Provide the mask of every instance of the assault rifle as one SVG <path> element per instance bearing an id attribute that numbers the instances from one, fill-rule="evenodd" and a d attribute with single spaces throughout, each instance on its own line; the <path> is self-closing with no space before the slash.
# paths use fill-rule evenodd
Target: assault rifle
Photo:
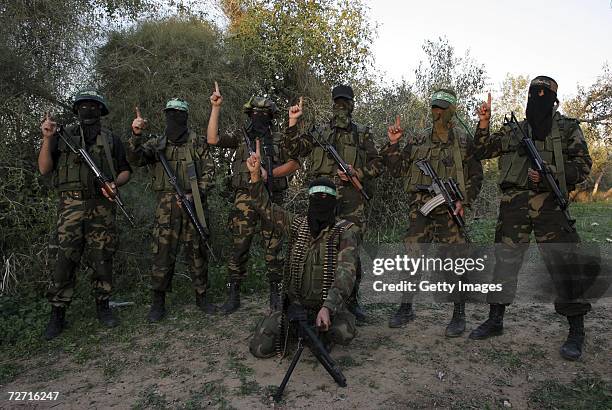
<path id="1" fill-rule="evenodd" d="M 276 402 L 280 401 L 288 381 L 298 362 L 306 344 L 310 349 L 313 354 L 340 387 L 346 387 L 346 379 L 337 365 L 333 360 L 307 320 L 307 312 L 303 306 L 296 304 L 292 304 L 288 306 L 287 316 L 289 323 L 295 323 L 298 327 L 298 347 L 294 355 L 290 365 L 281 383 L 273 397 Z"/>
<path id="2" fill-rule="evenodd" d="M 569 228 L 571 232 L 575 232 L 575 220 L 569 215 L 569 202 L 563 194 L 549 166 L 544 162 L 533 141 L 521 127 L 514 113 L 512 111 L 510 117 L 504 116 L 504 125 L 508 125 L 512 130 L 513 136 L 519 140 L 523 146 L 531 162 L 533 168 L 546 180 L 552 191 L 556 201 L 560 209 L 568 223 Z M 517 128 L 522 135 L 521 137 L 517 133 Z"/>
<path id="3" fill-rule="evenodd" d="M 348 164 L 341 158 L 334 146 L 327 141 L 322 141 L 312 135 L 314 142 L 320 146 L 328 155 L 331 159 L 335 161 L 337 165 L 341 170 L 349 179 L 349 180 L 354 187 L 366 200 L 370 200 L 370 198 L 364 189 L 362 184 L 355 172 L 350 169 Z"/>
<path id="4" fill-rule="evenodd" d="M 77 149 L 69 139 L 64 136 L 63 126 L 58 126 L 56 132 L 59 136 L 73 153 L 79 156 L 82 161 L 86 164 L 93 174 L 96 181 L 112 201 L 116 203 L 119 208 L 133 227 L 135 227 L 134 219 L 127 210 L 118 191 L 114 191 L 111 184 L 113 181 L 104 174 L 97 165 L 86 150 L 87 149 L 81 147 Z"/>
<path id="5" fill-rule="evenodd" d="M 434 196 L 419 209 L 422 215 L 427 216 L 434 209 L 443 204 L 445 205 L 449 214 L 466 239 L 468 239 L 465 227 L 465 222 L 461 215 L 454 215 L 456 201 L 463 201 L 464 197 L 456 182 L 452 177 L 445 180 L 439 177 L 436 172 L 431 166 L 428 160 L 423 159 L 416 162 L 416 164 L 424 175 L 429 176 L 432 181 L 431 185 L 417 185 L 417 189 L 429 192 Z"/>
<path id="6" fill-rule="evenodd" d="M 162 151 L 158 151 L 158 157 L 171 185 L 174 189 L 183 209 L 187 215 L 191 223 L 195 228 L 203 243 L 208 246 L 209 231 L 202 225 L 198 218 L 192 202 L 188 199 L 185 193 L 177 182 L 177 178 L 174 174 L 169 164 L 167 159 Z"/>

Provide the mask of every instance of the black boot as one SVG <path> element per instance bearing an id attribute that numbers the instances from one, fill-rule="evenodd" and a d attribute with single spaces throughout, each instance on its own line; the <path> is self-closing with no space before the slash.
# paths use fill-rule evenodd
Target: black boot
<path id="1" fill-rule="evenodd" d="M 161 320 L 166 314 L 165 305 L 165 292 L 161 291 L 153 291 L 152 304 L 149 312 L 146 319 L 150 322 L 157 322 Z"/>
<path id="2" fill-rule="evenodd" d="M 66 326 L 65 321 L 65 317 L 66 307 L 62 306 L 52 306 L 51 316 L 44 333 L 45 340 L 50 340 L 56 337 L 63 331 Z"/>
<path id="3" fill-rule="evenodd" d="M 220 308 L 223 314 L 230 314 L 236 311 L 240 306 L 240 281 L 231 281 L 228 285 L 228 298 L 226 302 Z"/>
<path id="4" fill-rule="evenodd" d="M 279 311 L 281 308 L 281 298 L 280 294 L 279 283 L 277 282 L 270 282 L 270 289 L 269 302 L 271 311 Z"/>
<path id="5" fill-rule="evenodd" d="M 218 307 L 213 304 L 208 302 L 207 299 L 206 292 L 199 294 L 196 290 L 195 300 L 196 306 L 205 313 L 208 314 L 212 314 L 216 313 L 218 309 L 216 308 Z"/>
<path id="6" fill-rule="evenodd" d="M 114 315 L 109 305 L 109 299 L 105 300 L 96 300 L 97 316 L 100 323 L 107 327 L 112 328 L 118 326 L 119 321 Z"/>
<path id="7" fill-rule="evenodd" d="M 447 325 L 445 333 L 446 337 L 458 337 L 464 333 L 466 325 L 465 314 L 465 303 L 454 303 L 454 307 L 453 314 L 452 318 L 449 324 Z"/>
<path id="8" fill-rule="evenodd" d="M 365 324 L 367 319 L 366 313 L 365 312 L 356 299 L 354 300 L 348 304 L 347 308 L 355 317 L 356 321 L 356 325 L 361 326 Z"/>
<path id="9" fill-rule="evenodd" d="M 401 303 L 398 310 L 393 314 L 389 320 L 388 324 L 390 328 L 398 328 L 403 326 L 414 319 L 416 315 L 412 308 L 412 303 Z"/>
<path id="10" fill-rule="evenodd" d="M 489 318 L 470 333 L 469 338 L 478 340 L 500 335 L 503 334 L 503 318 L 505 310 L 505 305 L 499 304 L 491 304 L 490 307 Z"/>
<path id="11" fill-rule="evenodd" d="M 584 315 L 579 315 L 575 316 L 569 316 L 567 317 L 570 327 L 567 339 L 560 349 L 560 353 L 563 358 L 569 360 L 578 360 L 581 356 L 585 336 L 584 325 Z"/>

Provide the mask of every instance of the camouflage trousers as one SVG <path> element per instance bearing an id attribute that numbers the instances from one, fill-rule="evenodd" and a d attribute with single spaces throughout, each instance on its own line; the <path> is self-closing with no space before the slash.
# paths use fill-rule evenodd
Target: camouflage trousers
<path id="1" fill-rule="evenodd" d="M 442 212 L 437 209 L 431 212 L 428 216 L 424 216 L 419 210 L 421 206 L 425 203 L 425 198 L 422 194 L 418 193 L 414 202 L 410 205 L 408 217 L 409 223 L 407 230 L 404 236 L 404 243 L 407 255 L 419 256 L 424 253 L 425 248 L 424 244 L 436 243 L 448 245 L 461 245 L 466 243 L 466 239 L 447 212 Z M 453 255 L 452 248 L 444 247 L 444 254 L 437 253 L 437 257 L 445 258 L 448 257 L 464 257 L 468 255 Z M 411 303 L 415 294 L 414 292 L 407 292 L 402 295 L 402 303 Z M 444 279 L 450 283 L 460 280 L 461 278 L 456 275 L 449 273 Z M 463 301 L 461 293 L 456 293 L 450 297 L 453 301 L 458 302 Z M 419 274 L 405 279 L 418 282 Z M 456 251 L 461 251 L 462 247 L 458 247 Z"/>
<path id="2" fill-rule="evenodd" d="M 260 358 L 267 358 L 275 356 L 278 352 L 276 347 L 280 345 L 280 325 L 282 312 L 276 311 L 265 317 L 259 321 L 255 329 L 254 334 L 249 343 L 249 349 L 254 356 Z M 355 317 L 349 312 L 345 310 L 337 313 L 331 316 L 331 328 L 326 332 L 322 332 L 318 335 L 324 343 L 332 343 L 346 346 L 356 337 Z M 308 314 L 315 320 L 317 312 L 313 311 Z"/>
<path id="3" fill-rule="evenodd" d="M 338 183 L 339 178 L 336 178 L 336 182 L 338 195 L 338 216 L 349 221 L 354 223 L 359 230 L 358 245 L 361 245 L 365 231 L 366 226 L 365 207 L 365 200 L 361 194 L 350 184 Z M 358 294 L 362 278 L 362 267 L 360 259 L 358 255 L 356 263 L 356 279 L 353 291 L 349 298 L 348 303 L 351 304 L 357 303 Z"/>
<path id="4" fill-rule="evenodd" d="M 246 277 L 249 254 L 253 239 L 257 231 L 257 225 L 259 221 L 267 270 L 268 280 L 273 283 L 282 281 L 283 259 L 281 253 L 283 241 L 282 231 L 278 229 L 273 229 L 273 225 L 260 217 L 252 203 L 249 193 L 239 189 L 234 196 L 234 207 L 230 213 L 229 218 L 233 241 L 233 249 L 228 262 L 228 269 L 229 279 L 233 281 L 241 281 Z M 274 195 L 273 202 L 279 205 L 282 201 L 282 195 Z"/>
<path id="5" fill-rule="evenodd" d="M 51 248 L 56 251 L 57 257 L 51 285 L 47 292 L 47 297 L 50 303 L 55 306 L 68 306 L 72 299 L 76 283 L 76 272 L 83 254 L 85 253 L 85 263 L 91 271 L 92 292 L 96 300 L 109 300 L 112 288 L 112 259 L 116 249 L 115 217 L 116 213 L 115 205 L 104 198 L 86 199 L 80 199 L 80 193 L 71 192 L 61 192 L 58 209 L 57 231 L 52 239 Z"/>
<path id="6" fill-rule="evenodd" d="M 496 249 L 496 262 L 493 275 L 494 282 L 502 284 L 507 300 L 501 300 L 507 304 L 511 303 L 517 284 L 517 277 L 523 261 L 524 254 L 530 241 L 530 237 L 532 230 L 537 244 L 571 244 L 580 242 L 580 237 L 576 232 L 571 230 L 555 201 L 553 194 L 548 192 L 540 193 L 529 190 L 509 190 L 503 192 L 500 202 L 499 215 L 496 227 L 495 237 Z M 550 252 L 546 246 L 540 246 L 539 249 L 549 273 L 560 294 L 571 293 L 572 289 L 562 289 L 568 286 L 576 286 L 575 281 L 565 281 L 559 274 L 559 270 L 565 262 L 557 260 L 560 256 Z M 578 303 L 556 302 L 555 307 L 556 312 L 565 316 L 584 315 L 591 309 L 590 303 Z M 500 296 L 495 296 L 498 302 Z"/>
<path id="7" fill-rule="evenodd" d="M 180 245 L 182 242 L 189 268 L 193 285 L 197 293 L 201 294 L 207 290 L 208 282 L 208 252 L 204 244 L 202 244 L 196 230 L 192 225 L 186 213 L 179 207 L 174 193 L 165 193 L 158 194 L 158 205 L 156 209 L 152 248 L 153 261 L 151 273 L 153 290 L 167 292 L 172 291 L 172 280 L 175 269 L 176 259 L 179 252 Z M 204 209 L 205 218 L 209 221 L 207 202 L 202 197 L 202 205 Z"/>

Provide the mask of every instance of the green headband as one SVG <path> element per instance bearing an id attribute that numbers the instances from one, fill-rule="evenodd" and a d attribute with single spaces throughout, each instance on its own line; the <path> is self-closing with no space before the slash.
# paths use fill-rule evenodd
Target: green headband
<path id="1" fill-rule="evenodd" d="M 321 185 L 317 185 L 312 187 L 309 189 L 309 195 L 312 195 L 318 193 L 322 193 L 334 196 L 335 198 L 336 194 L 336 190 L 333 188 L 327 186 Z"/>
<path id="2" fill-rule="evenodd" d="M 457 101 L 457 98 L 453 95 L 447 92 L 443 91 L 437 91 L 432 95 L 431 99 L 431 103 L 432 102 L 436 100 L 441 100 L 449 102 L 452 105 L 456 105 Z"/>

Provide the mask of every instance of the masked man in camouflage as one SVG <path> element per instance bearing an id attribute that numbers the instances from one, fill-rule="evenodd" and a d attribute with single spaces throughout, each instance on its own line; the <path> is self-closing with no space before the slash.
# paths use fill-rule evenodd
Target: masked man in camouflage
<path id="1" fill-rule="evenodd" d="M 227 301 L 221 306 L 222 313 L 231 314 L 240 307 L 240 283 L 246 276 L 250 249 L 259 220 L 261 225 L 262 245 L 264 249 L 270 290 L 270 309 L 278 310 L 280 301 L 279 290 L 279 283 L 281 279 L 283 262 L 280 254 L 282 246 L 282 230 L 275 228 L 266 220 L 259 217 L 252 204 L 249 189 L 249 172 L 245 162 L 255 148 L 256 141 L 260 141 L 264 151 L 263 169 L 273 174 L 267 176 L 266 186 L 272 196 L 271 201 L 279 206 L 282 202 L 288 185 L 287 176 L 299 169 L 299 162 L 289 157 L 281 144 L 282 135 L 274 130 L 274 117 L 278 110 L 275 104 L 269 99 L 261 97 L 252 97 L 244 106 L 244 113 L 249 117 L 248 124 L 232 134 L 219 136 L 218 129 L 220 110 L 223 99 L 215 82 L 215 90 L 211 97 L 212 108 L 207 132 L 209 144 L 236 150 L 231 168 L 232 174 L 232 187 L 234 191 L 234 207 L 230 214 L 230 223 L 233 240 L 233 249 L 228 262 L 229 281 L 228 286 L 229 293 Z M 247 148 L 245 139 L 249 141 Z"/>
<path id="2" fill-rule="evenodd" d="M 42 125 L 43 142 L 38 159 L 39 171 L 44 175 L 53 172 L 59 196 L 57 231 L 57 259 L 53 275 L 52 285 L 46 294 L 52 307 L 51 318 L 45 331 L 45 338 L 49 340 L 59 335 L 65 327 L 65 312 L 72 299 L 76 280 L 75 272 L 85 250 L 87 264 L 93 272 L 92 278 L 93 292 L 96 302 L 98 320 L 107 327 L 118 326 L 118 320 L 113 316 L 109 303 L 112 287 L 112 260 L 116 247 L 116 236 L 115 225 L 116 207 L 102 188 L 97 185 L 93 174 L 85 163 L 56 135 L 57 125 L 48 114 Z M 113 189 L 128 182 L 131 171 L 121 139 L 101 126 L 101 117 L 108 114 L 108 107 L 104 97 L 94 90 L 83 90 L 74 97 L 73 112 L 78 115 L 79 123 L 61 130 L 64 136 L 76 147 L 85 148 L 102 172 L 113 179 Z"/>
<path id="3" fill-rule="evenodd" d="M 418 210 L 433 197 L 430 192 L 421 190 L 419 186 L 427 186 L 431 184 L 431 178 L 423 174 L 415 162 L 426 158 L 440 178 L 456 180 L 465 200 L 455 202 L 455 214 L 463 216 L 465 207 L 475 200 L 481 188 L 483 176 L 481 162 L 474 157 L 475 150 L 472 139 L 455 121 L 457 101 L 455 91 L 448 89 L 438 89 L 431 98 L 432 127 L 424 130 L 416 135 L 410 136 L 404 148 L 400 150 L 399 141 L 403 133 L 399 123 L 399 116 L 394 125 L 388 128 L 388 135 L 390 142 L 381 152 L 388 169 L 394 177 L 402 177 L 405 181 L 405 188 L 410 194 L 408 215 L 409 225 L 404 239 L 407 249 L 418 249 L 418 245 L 435 242 L 451 245 L 466 244 L 466 238 L 447 211 L 445 206 L 435 207 L 427 217 Z M 398 310 L 389 320 L 389 326 L 393 328 L 403 326 L 415 317 L 411 301 L 411 294 L 404 294 Z M 453 316 L 446 329 L 446 337 L 458 337 L 465 331 L 465 305 L 461 300 L 454 303 Z"/>
<path id="4" fill-rule="evenodd" d="M 530 161 L 519 139 L 515 137 L 509 125 L 505 125 L 497 132 L 490 135 L 491 100 L 490 95 L 488 101 L 481 106 L 479 112 L 479 123 L 475 137 L 479 158 L 499 158 L 499 185 L 502 192 L 495 236 L 496 247 L 496 263 L 494 271 L 494 280 L 503 283 L 504 287 L 515 288 L 517 275 L 532 231 L 538 244 L 568 244 L 581 242 L 579 236 L 563 216 L 548 184 L 539 173 L 531 168 Z M 564 116 L 558 112 L 557 83 L 550 77 L 538 76 L 530 83 L 526 112 L 526 119 L 518 124 L 532 139 L 543 160 L 549 165 L 564 196 L 589 175 L 592 162 L 578 121 Z M 576 360 L 581 356 L 584 337 L 584 316 L 591 308 L 589 303 L 573 303 L 564 301 L 555 303 L 556 312 L 567 317 L 570 326 L 568 338 L 561 348 L 560 353 L 565 359 Z M 469 335 L 473 339 L 482 339 L 503 334 L 503 319 L 505 308 L 510 300 L 490 304 L 489 318 Z M 572 261 L 554 261 L 545 245 L 539 247 L 549 272 L 555 278 L 555 264 L 559 267 L 559 262 L 568 264 Z"/>
<path id="5" fill-rule="evenodd" d="M 191 274 L 191 278 L 195 291 L 195 302 L 197 307 L 207 314 L 213 314 L 217 308 L 207 300 L 208 276 L 208 251 L 177 199 L 174 190 L 159 160 L 158 152 L 164 153 L 179 185 L 193 203 L 198 219 L 203 226 L 207 227 L 208 207 L 206 198 L 214 183 L 214 163 L 205 137 L 199 136 L 188 127 L 188 119 L 189 107 L 186 101 L 174 98 L 168 101 L 164 110 L 166 123 L 164 135 L 144 137 L 145 122 L 137 108 L 137 115 L 132 124 L 132 135 L 128 144 L 128 154 L 130 161 L 139 166 L 151 165 L 152 177 L 152 188 L 157 194 L 158 203 L 155 215 L 152 250 L 153 257 L 152 272 L 152 303 L 147 319 L 151 322 L 157 322 L 165 316 L 165 295 L 172 290 L 172 283 L 179 246 L 183 243 Z"/>
<path id="6" fill-rule="evenodd" d="M 338 167 L 335 161 L 331 159 L 315 139 L 323 143 L 329 142 L 365 185 L 383 172 L 383 165 L 368 128 L 354 123 L 352 119 L 352 114 L 354 107 L 354 94 L 351 87 L 344 85 L 340 85 L 333 88 L 332 92 L 333 108 L 333 116 L 329 122 L 313 127 L 303 135 L 298 134 L 297 122 L 303 113 L 301 99 L 299 104 L 291 107 L 289 111 L 289 121 L 286 133 L 289 154 L 293 157 L 308 157 L 310 161 L 309 174 L 314 178 L 325 176 L 333 181 L 337 187 L 338 216 L 354 223 L 359 230 L 359 243 L 363 240 L 366 219 L 365 214 L 365 200 L 361 193 L 350 183 L 347 177 Z M 348 304 L 349 310 L 355 314 L 359 323 L 365 321 L 365 314 L 359 305 L 357 298 L 358 290 L 361 279 L 361 264 L 358 257 L 357 276 L 356 285 Z"/>
<path id="7" fill-rule="evenodd" d="M 356 333 L 354 316 L 346 308 L 345 304 L 351 293 L 356 279 L 356 265 L 358 254 L 358 243 L 359 229 L 351 222 L 336 217 L 337 195 L 336 185 L 326 178 L 319 178 L 310 183 L 308 212 L 306 216 L 296 216 L 271 203 L 260 174 L 259 157 L 256 153 L 248 159 L 247 164 L 250 174 L 250 194 L 256 211 L 266 220 L 289 237 L 287 261 L 282 284 L 283 302 L 283 309 L 272 313 L 258 324 L 250 344 L 250 350 L 255 357 L 265 358 L 284 353 L 286 348 L 285 342 L 291 330 L 286 321 L 286 310 L 290 304 L 299 304 L 306 309 L 308 318 L 313 321 L 322 333 L 322 341 L 329 346 L 335 343 L 346 345 L 353 339 Z"/>

